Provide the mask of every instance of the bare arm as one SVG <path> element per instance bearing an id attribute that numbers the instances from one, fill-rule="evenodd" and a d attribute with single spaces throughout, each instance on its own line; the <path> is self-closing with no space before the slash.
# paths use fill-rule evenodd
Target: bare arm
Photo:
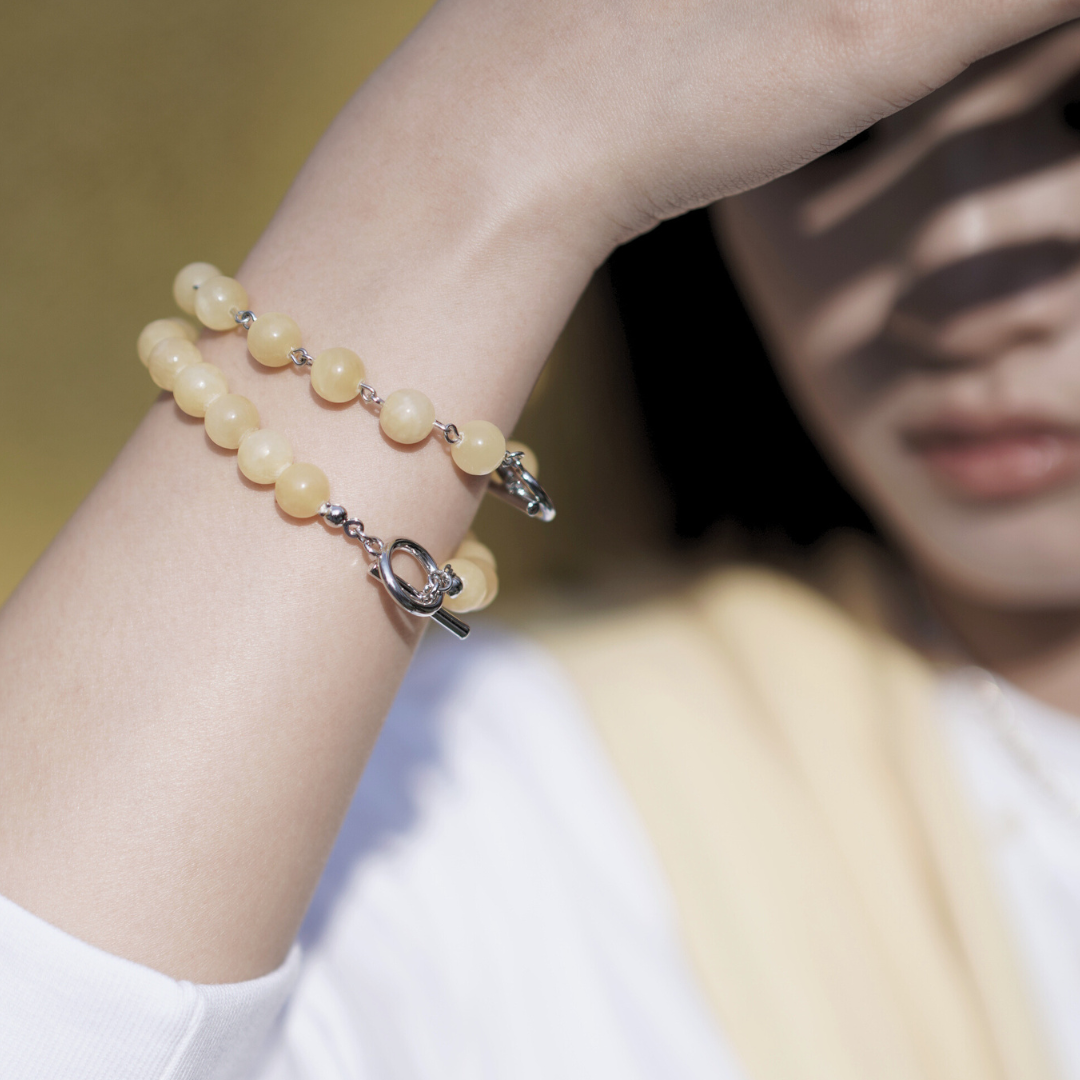
<path id="1" fill-rule="evenodd" d="M 345 343 L 364 355 L 381 388 L 420 387 L 453 419 L 489 418 L 509 432 L 549 349 L 594 268 L 613 246 L 667 216 L 781 174 L 950 77 L 974 58 L 1076 13 L 1078 2 L 798 3 L 499 3 L 494 0 L 445 0 L 347 107 L 320 144 L 240 273 L 256 310 L 286 310 L 299 320 L 312 350 Z M 390 610 L 358 551 L 318 524 L 296 525 L 275 512 L 272 495 L 240 481 L 232 455 L 214 449 L 166 396 L 0 615 L 0 892 L 94 944 L 181 977 L 213 982 L 259 975 L 280 961 L 292 939 L 358 777 L 411 654 L 419 626 Z M 262 375 L 247 357 L 242 338 L 230 334 L 205 343 L 204 352 L 259 409 L 264 424 L 288 435 L 298 458 L 324 467 L 337 498 L 383 537 L 410 536 L 444 558 L 467 527 L 482 486 L 456 472 L 434 441 L 404 453 L 350 411 L 322 407 L 289 371 Z"/>

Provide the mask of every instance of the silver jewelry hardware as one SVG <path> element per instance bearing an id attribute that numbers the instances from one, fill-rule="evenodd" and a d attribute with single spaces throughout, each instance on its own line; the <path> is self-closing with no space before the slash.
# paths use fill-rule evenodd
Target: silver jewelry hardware
<path id="1" fill-rule="evenodd" d="M 373 387 L 365 382 L 359 383 L 359 394 L 363 403 L 380 407 L 385 403 L 385 399 L 382 398 Z"/>
<path id="2" fill-rule="evenodd" d="M 524 511 L 528 516 L 538 518 L 544 522 L 551 522 L 556 516 L 556 510 L 545 490 L 533 476 L 522 465 L 523 451 L 508 451 L 489 481 L 487 491 Z"/>
<path id="3" fill-rule="evenodd" d="M 443 423 L 436 419 L 433 422 L 433 426 L 440 430 L 446 442 L 451 445 L 456 445 L 461 442 L 463 437 L 455 424 L 451 423 Z"/>
<path id="4" fill-rule="evenodd" d="M 429 617 L 462 640 L 470 634 L 470 627 L 442 607 L 443 595 L 455 595 L 461 591 L 462 583 L 449 566 L 442 572 L 432 556 L 419 544 L 404 538 L 395 539 L 378 557 L 369 570 L 369 574 L 382 583 L 393 600 L 406 611 L 420 617 Z M 412 556 L 428 574 L 428 582 L 423 591 L 419 592 L 395 573 L 392 566 L 392 557 L 399 550 Z M 449 576 L 449 588 L 442 587 Z"/>
<path id="5" fill-rule="evenodd" d="M 297 369 L 312 365 L 314 358 L 304 347 L 301 346 L 290 350 L 288 357 Z"/>
<path id="6" fill-rule="evenodd" d="M 241 326 L 246 330 L 250 330 L 257 318 L 253 311 L 232 309 L 231 313 L 236 323 Z"/>
<path id="7" fill-rule="evenodd" d="M 360 518 L 350 518 L 346 509 L 339 504 L 323 503 L 319 510 L 320 516 L 331 526 L 342 527 L 346 535 L 360 542 L 368 554 L 375 560 L 369 569 L 369 574 L 382 584 L 395 603 L 409 613 L 421 617 L 430 618 L 462 640 L 470 634 L 470 626 L 442 608 L 444 596 L 458 596 L 464 585 L 449 563 L 443 570 L 425 548 L 411 540 L 400 538 L 387 545 L 381 538 L 367 534 Z M 426 573 L 427 579 L 423 589 L 418 590 L 397 575 L 392 566 L 392 556 L 400 551 L 412 556 Z"/>

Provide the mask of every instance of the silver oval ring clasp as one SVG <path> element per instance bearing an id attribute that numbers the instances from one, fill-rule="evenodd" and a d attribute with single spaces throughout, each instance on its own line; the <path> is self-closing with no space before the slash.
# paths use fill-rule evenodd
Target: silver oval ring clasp
<path id="1" fill-rule="evenodd" d="M 556 517 L 556 510 L 549 497 L 536 478 L 526 470 L 522 464 L 523 453 L 519 451 L 507 451 L 502 462 L 491 476 L 487 491 L 522 510 L 530 517 L 537 517 L 544 522 L 551 522 Z"/>
<path id="2" fill-rule="evenodd" d="M 379 554 L 369 571 L 370 575 L 382 584 L 392 599 L 404 610 L 419 617 L 431 618 L 460 639 L 464 639 L 470 634 L 470 627 L 442 607 L 443 597 L 453 589 L 454 582 L 460 591 L 460 580 L 440 568 L 435 560 L 425 548 L 411 540 L 400 538 L 395 540 Z M 413 557 L 425 572 L 429 584 L 420 592 L 396 574 L 392 565 L 392 557 L 398 552 L 403 552 Z"/>

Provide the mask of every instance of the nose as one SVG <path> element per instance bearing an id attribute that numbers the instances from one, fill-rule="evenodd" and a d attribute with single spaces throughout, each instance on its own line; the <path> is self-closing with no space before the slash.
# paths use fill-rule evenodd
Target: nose
<path id="1" fill-rule="evenodd" d="M 905 257 L 907 287 L 896 303 L 890 322 L 890 333 L 945 362 L 968 362 L 1022 345 L 1052 338 L 1074 322 L 1080 295 L 1080 157 L 1076 156 L 1045 170 L 949 201 L 916 232 Z"/>

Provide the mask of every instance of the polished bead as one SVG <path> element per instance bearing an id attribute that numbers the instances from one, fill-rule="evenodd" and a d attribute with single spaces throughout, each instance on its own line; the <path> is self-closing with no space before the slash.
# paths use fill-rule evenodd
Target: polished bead
<path id="1" fill-rule="evenodd" d="M 525 471 L 529 473 L 535 479 L 539 479 L 539 467 L 537 458 L 535 454 L 529 447 L 522 443 L 514 440 L 508 440 L 506 443 L 506 449 L 507 453 L 516 452 L 522 452 L 521 464 Z"/>
<path id="2" fill-rule="evenodd" d="M 487 546 L 473 537 L 467 537 L 459 546 L 454 554 L 454 558 L 463 558 L 478 562 L 485 562 L 495 567 L 495 557 Z"/>
<path id="3" fill-rule="evenodd" d="M 168 338 L 182 338 L 193 342 L 197 339 L 199 331 L 192 323 L 185 319 L 178 317 L 151 321 L 141 332 L 137 341 L 137 351 L 139 358 L 144 365 L 148 363 L 150 352 L 161 340 Z"/>
<path id="4" fill-rule="evenodd" d="M 494 601 L 497 596 L 499 589 L 499 583 L 496 568 L 491 564 L 483 562 L 478 562 L 485 575 L 486 585 L 486 590 L 484 598 L 480 608 L 486 608 Z"/>
<path id="5" fill-rule="evenodd" d="M 259 428 L 259 417 L 255 405 L 243 395 L 227 393 L 218 397 L 208 405 L 204 417 L 206 433 L 213 442 L 226 449 L 238 449 L 245 435 Z"/>
<path id="6" fill-rule="evenodd" d="M 173 393 L 177 405 L 187 414 L 199 418 L 204 417 L 207 407 L 220 396 L 228 393 L 227 381 L 223 373 L 214 365 L 204 362 L 190 365 L 181 371 L 174 380 Z"/>
<path id="7" fill-rule="evenodd" d="M 489 547 L 481 542 L 470 532 L 460 545 L 451 561 L 455 565 L 458 560 L 468 560 L 480 566 L 485 575 L 487 590 L 481 607 L 487 607 L 496 597 L 499 587 L 495 558 Z"/>
<path id="8" fill-rule="evenodd" d="M 343 403 L 353 400 L 359 392 L 359 385 L 365 375 L 365 367 L 360 357 L 350 349 L 336 346 L 319 353 L 313 362 L 311 369 L 311 379 L 313 390 L 326 400 L 337 403 Z"/>
<path id="9" fill-rule="evenodd" d="M 392 392 L 382 405 L 380 415 L 380 425 L 383 431 L 390 439 L 403 444 L 410 444 L 422 441 L 430 432 L 435 419 L 434 405 L 421 391 L 405 389 Z"/>
<path id="10" fill-rule="evenodd" d="M 480 420 L 467 422 L 460 427 L 461 440 L 453 446 L 451 453 L 454 461 L 464 472 L 474 475 L 483 475 L 491 473 L 502 461 L 505 455 L 506 443 L 501 431 L 493 424 L 487 421 Z"/>
<path id="11" fill-rule="evenodd" d="M 454 558 L 449 564 L 463 583 L 463 588 L 457 596 L 444 596 L 443 606 L 453 613 L 464 613 L 476 610 L 484 605 L 487 592 L 487 578 L 482 565 L 471 560 Z"/>
<path id="12" fill-rule="evenodd" d="M 277 432 L 269 429 L 261 429 L 247 433 L 241 442 L 238 451 L 237 461 L 239 469 L 248 480 L 258 484 L 274 484 L 280 476 L 292 463 L 292 450 L 286 438 Z"/>
<path id="13" fill-rule="evenodd" d="M 305 463 L 297 463 L 289 466 L 278 477 L 275 486 L 275 497 L 278 504 L 285 513 L 298 518 L 310 518 L 318 514 L 320 506 L 330 500 L 330 486 L 326 475 L 316 466 Z"/>
<path id="14" fill-rule="evenodd" d="M 258 316 L 248 332 L 247 340 L 248 350 L 255 359 L 266 366 L 281 367 L 290 363 L 290 352 L 302 346 L 302 334 L 299 326 L 290 316 L 280 313 L 267 313 Z"/>
<path id="15" fill-rule="evenodd" d="M 202 284 L 210 279 L 221 275 L 221 271 L 211 264 L 203 262 L 194 262 L 181 269 L 174 279 L 173 288 L 174 299 L 181 310 L 189 314 L 195 314 L 195 302 L 197 291 Z"/>
<path id="16" fill-rule="evenodd" d="M 247 309 L 248 297 L 245 289 L 239 282 L 230 277 L 219 275 L 201 283 L 195 295 L 195 316 L 208 328 L 219 331 L 235 329 L 237 325 L 233 312 Z"/>
<path id="17" fill-rule="evenodd" d="M 147 365 L 153 381 L 163 389 L 172 391 L 176 377 L 185 367 L 202 362 L 202 356 L 197 346 L 186 338 L 165 338 L 158 342 L 150 352 Z"/>

